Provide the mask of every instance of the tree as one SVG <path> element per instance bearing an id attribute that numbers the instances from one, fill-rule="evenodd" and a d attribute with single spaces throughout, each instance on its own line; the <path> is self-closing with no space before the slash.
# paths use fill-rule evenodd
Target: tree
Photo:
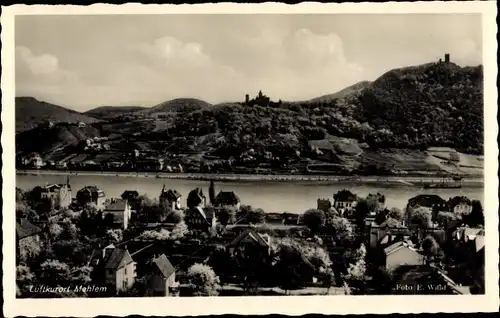
<path id="1" fill-rule="evenodd" d="M 436 220 L 440 226 L 446 229 L 447 229 L 454 224 L 454 223 L 458 218 L 456 214 L 452 212 L 448 212 L 442 211 L 438 213 L 436 217 Z"/>
<path id="2" fill-rule="evenodd" d="M 303 223 L 309 228 L 310 228 L 313 233 L 317 232 L 325 223 L 326 219 L 326 216 L 324 211 L 317 209 L 308 209 L 303 215 Z"/>
<path id="3" fill-rule="evenodd" d="M 439 245 L 436 241 L 432 236 L 428 235 L 422 242 L 422 247 L 425 258 L 426 256 L 427 262 L 429 262 L 433 261 L 436 257 L 440 255 L 440 249 Z"/>
<path id="4" fill-rule="evenodd" d="M 236 216 L 236 211 L 227 207 L 220 207 L 216 209 L 217 217 L 218 221 L 222 224 L 225 225 L 229 224 L 234 223 Z"/>
<path id="5" fill-rule="evenodd" d="M 25 293 L 27 290 L 28 286 L 33 285 L 33 282 L 35 278 L 35 275 L 33 274 L 28 266 L 21 264 L 16 267 L 16 281 L 17 285 L 21 292 L 21 293 Z"/>
<path id="6" fill-rule="evenodd" d="M 123 241 L 123 231 L 120 229 L 110 229 L 106 231 L 106 236 L 108 240 L 111 244 L 115 244 L 120 242 Z"/>
<path id="7" fill-rule="evenodd" d="M 60 236 L 63 239 L 71 240 L 76 238 L 78 234 L 78 230 L 75 224 L 71 223 L 73 222 L 68 218 L 66 218 L 61 222 L 61 226 L 63 230 Z"/>
<path id="8" fill-rule="evenodd" d="M 217 296 L 219 292 L 220 286 L 220 280 L 211 267 L 207 265 L 196 263 L 189 268 L 187 272 L 187 277 L 193 292 L 193 296 Z"/>
<path id="9" fill-rule="evenodd" d="M 181 210 L 173 210 L 169 212 L 166 218 L 166 221 L 170 223 L 178 223 L 183 222 L 185 215 L 185 213 Z"/>
<path id="10" fill-rule="evenodd" d="M 173 240 L 177 240 L 185 236 L 188 232 L 188 227 L 184 221 L 181 221 L 175 225 L 170 234 L 170 238 Z"/>
<path id="11" fill-rule="evenodd" d="M 366 217 L 374 210 L 372 210 L 373 206 L 371 207 L 368 202 L 367 200 L 361 199 L 357 204 L 355 208 L 354 215 L 355 220 L 357 225 L 360 230 L 364 230 L 365 221 Z"/>
<path id="12" fill-rule="evenodd" d="M 334 239 L 337 244 L 341 244 L 346 243 L 351 241 L 353 237 L 352 228 L 352 226 L 349 221 L 345 218 L 337 217 L 335 217 L 330 220 L 330 222 L 327 226 L 332 230 L 334 235 Z"/>
<path id="13" fill-rule="evenodd" d="M 56 239 L 62 234 L 63 230 L 63 229 L 59 224 L 55 223 L 51 223 L 49 226 L 49 232 L 50 236 L 52 239 Z"/>
<path id="14" fill-rule="evenodd" d="M 40 282 L 48 286 L 62 286 L 67 283 L 70 279 L 70 268 L 67 264 L 62 262 L 58 260 L 50 259 L 52 260 L 47 260 L 40 265 Z"/>
<path id="15" fill-rule="evenodd" d="M 392 208 L 391 208 L 388 214 L 389 217 L 400 221 L 403 220 L 404 216 L 404 212 L 401 209 L 394 207 Z"/>
<path id="16" fill-rule="evenodd" d="M 422 207 L 416 207 L 418 208 L 412 210 L 410 213 L 410 224 L 415 226 L 419 229 L 423 229 L 423 230 L 427 229 L 431 227 L 432 217 L 432 213 L 429 209 Z"/>
<path id="17" fill-rule="evenodd" d="M 471 227 L 484 226 L 484 214 L 482 206 L 480 201 L 476 200 L 473 200 L 471 204 L 472 206 L 472 210 L 470 214 L 464 217 L 464 222 Z"/>
<path id="18" fill-rule="evenodd" d="M 265 223 L 265 214 L 264 210 L 257 208 L 259 209 L 253 209 L 247 212 L 249 213 L 246 214 L 246 218 L 248 222 L 249 223 L 256 224 L 260 224 Z"/>

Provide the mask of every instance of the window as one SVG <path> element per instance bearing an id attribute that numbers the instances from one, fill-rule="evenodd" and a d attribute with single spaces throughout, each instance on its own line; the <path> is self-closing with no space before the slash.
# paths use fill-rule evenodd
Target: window
<path id="1" fill-rule="evenodd" d="M 125 266 L 124 270 L 124 274 L 127 275 L 127 268 Z"/>

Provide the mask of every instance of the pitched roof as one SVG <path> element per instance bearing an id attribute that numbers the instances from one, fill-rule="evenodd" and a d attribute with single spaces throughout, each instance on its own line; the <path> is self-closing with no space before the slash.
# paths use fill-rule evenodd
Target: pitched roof
<path id="1" fill-rule="evenodd" d="M 19 239 L 22 239 L 31 236 L 35 235 L 41 232 L 41 230 L 38 226 L 34 225 L 27 220 L 25 219 L 21 219 L 20 221 L 16 222 L 16 233 Z"/>
<path id="2" fill-rule="evenodd" d="M 174 189 L 174 190 L 169 189 L 168 191 L 163 191 L 162 189 L 162 192 L 160 196 L 161 198 L 165 198 L 170 201 L 175 201 L 182 196 L 178 191 Z"/>
<path id="3" fill-rule="evenodd" d="M 389 255 L 402 248 L 407 248 L 414 251 L 418 253 L 415 249 L 412 248 L 408 242 L 404 241 L 399 241 L 385 248 L 384 249 L 384 253 L 386 256 Z"/>
<path id="4" fill-rule="evenodd" d="M 112 202 L 106 206 L 104 212 L 123 211 L 125 210 L 127 204 L 127 200 L 123 199 L 115 199 L 114 201 L 110 201 Z"/>
<path id="5" fill-rule="evenodd" d="M 114 269 L 116 270 L 129 264 L 133 262 L 133 260 L 130 254 L 127 249 L 115 248 L 110 256 L 107 261 L 106 264 L 105 268 L 108 269 Z"/>
<path id="6" fill-rule="evenodd" d="M 79 190 L 78 193 L 84 192 L 88 192 L 93 196 L 100 196 L 100 197 L 104 196 L 104 192 L 101 190 L 96 186 L 85 186 L 85 187 Z"/>
<path id="7" fill-rule="evenodd" d="M 340 201 L 347 202 L 357 201 L 357 196 L 348 190 L 344 189 L 337 192 L 333 197 L 336 201 Z"/>
<path id="8" fill-rule="evenodd" d="M 169 278 L 176 271 L 174 267 L 168 259 L 164 253 L 157 258 L 153 258 L 153 262 L 157 267 L 165 278 Z"/>
<path id="9" fill-rule="evenodd" d="M 269 247 L 268 243 L 261 234 L 250 229 L 243 232 L 228 245 L 229 246 L 236 246 L 240 244 L 244 239 L 248 237 L 253 241 L 259 244 L 260 246 L 265 247 Z"/>
<path id="10" fill-rule="evenodd" d="M 229 205 L 235 205 L 239 203 L 240 201 L 239 197 L 232 191 L 220 191 L 215 198 L 216 204 Z"/>
<path id="11" fill-rule="evenodd" d="M 447 202 L 439 196 L 438 195 L 434 195 L 422 194 L 423 195 L 418 195 L 414 197 L 409 199 L 408 202 L 410 206 L 417 206 L 415 205 L 427 207 L 432 207 L 437 204 L 443 205 Z"/>
<path id="12" fill-rule="evenodd" d="M 213 213 L 209 213 L 209 215 L 206 214 L 203 208 L 202 208 L 198 206 L 198 207 L 191 208 L 186 211 L 186 214 L 189 215 L 197 214 L 201 216 L 207 223 L 211 223 L 207 220 L 210 218 L 213 218 Z"/>
<path id="13" fill-rule="evenodd" d="M 128 198 L 135 197 L 139 196 L 139 195 L 138 191 L 134 190 L 125 190 L 122 194 L 121 196 L 123 199 Z"/>

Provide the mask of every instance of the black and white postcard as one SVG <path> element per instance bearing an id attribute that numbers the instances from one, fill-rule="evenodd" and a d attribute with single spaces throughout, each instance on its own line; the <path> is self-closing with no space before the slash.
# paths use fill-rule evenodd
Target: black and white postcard
<path id="1" fill-rule="evenodd" d="M 2 41 L 3 255 L 5 314 L 11 316 L 163 315 L 256 314 L 455 312 L 494 311 L 498 309 L 498 172 L 495 1 L 358 4 L 230 4 L 170 5 L 18 6 L 2 7 Z"/>

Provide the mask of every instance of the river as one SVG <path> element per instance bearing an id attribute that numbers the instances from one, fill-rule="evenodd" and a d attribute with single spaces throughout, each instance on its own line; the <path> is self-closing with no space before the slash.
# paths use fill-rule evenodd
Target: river
<path id="1" fill-rule="evenodd" d="M 410 185 L 381 182 L 374 184 L 358 182 L 312 181 L 269 181 L 248 180 L 244 181 L 215 181 L 216 191 L 234 191 L 240 198 L 242 204 L 262 209 L 267 212 L 279 212 L 302 213 L 308 209 L 316 207 L 318 198 L 327 198 L 332 199 L 333 194 L 342 189 L 348 189 L 358 195 L 363 197 L 369 194 L 380 192 L 386 196 L 386 203 L 388 207 L 404 208 L 409 198 L 419 194 L 437 194 L 446 200 L 453 196 L 462 195 L 484 202 L 484 188 L 476 185 L 459 189 L 425 189 Z M 80 175 L 71 175 L 70 180 L 74 197 L 79 189 L 89 185 L 95 185 L 104 191 L 108 197 L 120 197 L 124 190 L 136 190 L 141 194 L 146 194 L 151 198 L 158 198 L 164 184 L 167 189 L 175 189 L 182 194 L 184 206 L 188 194 L 192 189 L 200 187 L 208 197 L 209 181 L 178 179 L 161 179 L 130 176 L 90 175 L 78 174 Z M 62 174 L 16 174 L 16 186 L 24 190 L 29 190 L 38 185 L 43 186 L 47 184 L 66 182 L 66 176 Z"/>

